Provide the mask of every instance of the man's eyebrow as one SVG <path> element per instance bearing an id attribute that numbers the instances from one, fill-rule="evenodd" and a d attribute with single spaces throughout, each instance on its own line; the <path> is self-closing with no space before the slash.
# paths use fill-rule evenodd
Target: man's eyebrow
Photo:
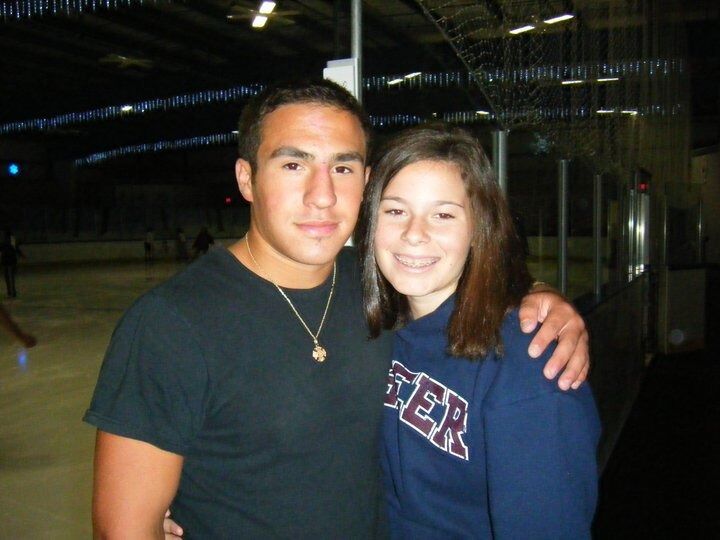
<path id="1" fill-rule="evenodd" d="M 270 159 L 278 157 L 292 157 L 305 160 L 311 161 L 315 159 L 314 155 L 308 152 L 302 150 L 296 147 L 288 146 L 281 146 L 273 151 L 270 156 Z"/>
<path id="2" fill-rule="evenodd" d="M 359 152 L 353 151 L 348 152 L 343 152 L 332 155 L 332 161 L 337 162 L 359 161 L 362 165 L 365 161 L 364 155 Z"/>
<path id="3" fill-rule="evenodd" d="M 281 157 L 290 157 L 308 161 L 312 161 L 316 159 L 315 155 L 293 146 L 282 146 L 275 149 L 270 155 L 270 159 Z M 353 151 L 349 151 L 347 152 L 341 152 L 331 155 L 331 162 L 347 162 L 356 161 L 362 163 L 366 162 L 363 153 Z"/>

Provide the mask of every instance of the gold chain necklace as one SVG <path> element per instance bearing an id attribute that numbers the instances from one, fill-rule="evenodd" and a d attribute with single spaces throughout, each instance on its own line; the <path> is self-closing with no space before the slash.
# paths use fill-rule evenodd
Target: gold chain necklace
<path id="1" fill-rule="evenodd" d="M 314 341 L 314 347 L 312 355 L 316 362 L 321 363 L 325 361 L 327 357 L 327 352 L 325 348 L 320 345 L 318 339 L 324 324 L 334 292 L 336 277 L 336 264 L 334 262 L 331 288 L 322 318 L 316 333 L 312 332 L 289 298 L 279 285 L 277 285 L 274 281 L 270 280 L 289 305 L 291 309 L 302 325 Z M 255 266 L 261 271 L 263 271 L 252 253 L 247 235 L 244 237 L 248 252 Z"/>

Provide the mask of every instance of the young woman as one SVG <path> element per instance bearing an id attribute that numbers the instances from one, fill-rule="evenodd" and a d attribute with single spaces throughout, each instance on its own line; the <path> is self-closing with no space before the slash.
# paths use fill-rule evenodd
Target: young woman
<path id="1" fill-rule="evenodd" d="M 408 130 L 390 141 L 373 168 L 356 237 L 362 257 L 366 313 L 373 337 L 385 329 L 396 329 L 395 348 L 386 391 L 382 457 L 391 533 L 393 538 L 589 538 L 596 500 L 597 478 L 595 455 L 600 426 L 589 386 L 564 392 L 542 375 L 543 361 L 532 360 L 526 352 L 532 336 L 520 331 L 516 309 L 531 282 L 511 216 L 488 161 L 477 141 L 463 130 L 442 125 L 426 125 Z"/>

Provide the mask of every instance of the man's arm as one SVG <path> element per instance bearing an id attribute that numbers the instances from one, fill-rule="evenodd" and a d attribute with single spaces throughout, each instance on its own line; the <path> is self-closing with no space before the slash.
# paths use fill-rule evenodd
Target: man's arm
<path id="1" fill-rule="evenodd" d="M 564 368 L 557 385 L 564 390 L 571 388 L 576 389 L 586 380 L 590 368 L 589 347 L 589 337 L 584 320 L 569 302 L 556 291 L 545 284 L 538 284 L 524 297 L 519 310 L 519 316 L 522 330 L 527 333 L 532 332 L 540 321 L 542 326 L 530 344 L 528 351 L 529 355 L 534 358 L 538 357 L 552 341 L 557 340 L 557 346 L 552 356 L 547 362 L 543 372 L 548 379 L 552 379 Z"/>
<path id="2" fill-rule="evenodd" d="M 183 463 L 183 457 L 160 449 L 148 443 L 112 434 L 98 430 L 96 439 L 93 496 L 93 521 L 94 539 L 164 539 L 163 518 L 177 490 Z"/>

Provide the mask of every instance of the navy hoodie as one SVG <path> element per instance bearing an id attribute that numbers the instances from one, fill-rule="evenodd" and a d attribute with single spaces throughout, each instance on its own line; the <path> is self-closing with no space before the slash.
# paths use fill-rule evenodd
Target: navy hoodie
<path id="1" fill-rule="evenodd" d="M 469 538 L 530 539 L 574 539 L 589 538 L 597 497 L 596 449 L 600 430 L 598 416 L 589 385 L 565 392 L 543 376 L 542 370 L 552 351 L 546 351 L 542 358 L 531 359 L 526 351 L 533 336 L 520 332 L 517 309 L 507 314 L 502 327 L 503 357 L 493 354 L 476 361 L 448 356 L 446 328 L 454 303 L 453 296 L 431 314 L 412 322 L 397 333 L 385 400 L 382 461 L 392 537 L 412 540 Z"/>

